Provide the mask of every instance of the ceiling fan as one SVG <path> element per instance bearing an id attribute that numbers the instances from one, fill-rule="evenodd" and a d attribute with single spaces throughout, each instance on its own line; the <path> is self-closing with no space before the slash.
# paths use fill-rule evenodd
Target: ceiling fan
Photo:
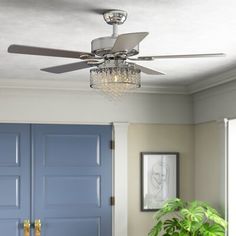
<path id="1" fill-rule="evenodd" d="M 120 66 L 121 68 L 124 64 L 134 66 L 144 73 L 151 75 L 162 75 L 164 73 L 133 63 L 137 61 L 151 61 L 157 59 L 193 58 L 214 57 L 226 55 L 222 53 L 199 54 L 177 55 L 142 56 L 136 57 L 132 57 L 139 54 L 139 44 L 148 34 L 148 32 L 139 32 L 123 34 L 118 35 L 118 26 L 124 23 L 127 17 L 127 12 L 120 10 L 111 10 L 103 14 L 104 19 L 108 25 L 109 24 L 113 26 L 113 32 L 112 36 L 97 38 L 91 41 L 91 52 L 75 51 L 37 47 L 21 45 L 16 45 L 14 44 L 9 46 L 8 51 L 10 53 L 34 55 L 58 57 L 69 58 L 75 58 L 83 61 L 62 65 L 45 68 L 40 70 L 52 73 L 63 73 L 87 68 L 94 67 L 102 68 Z"/>

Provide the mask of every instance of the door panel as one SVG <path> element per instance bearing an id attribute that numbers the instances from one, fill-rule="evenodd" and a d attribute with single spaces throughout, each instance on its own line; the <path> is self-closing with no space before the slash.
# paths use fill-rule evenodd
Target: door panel
<path id="1" fill-rule="evenodd" d="M 78 207 L 85 205 L 92 207 L 100 207 L 100 199 L 101 195 L 100 190 L 100 176 L 56 176 L 50 177 L 49 176 L 44 178 L 45 205 L 48 207 L 53 206 L 57 206 L 59 207 L 65 205 L 65 206 Z"/>
<path id="2" fill-rule="evenodd" d="M 41 219 L 42 223 L 42 236 L 97 236 L 112 236 L 112 216 L 110 202 L 110 197 L 112 193 L 112 157 L 110 147 L 110 141 L 112 137 L 112 130 L 111 126 L 94 126 L 90 125 L 86 126 L 72 125 L 33 125 L 32 130 L 33 144 L 33 155 L 34 171 L 33 176 L 34 182 L 33 199 L 34 203 L 33 216 L 34 219 Z"/>
<path id="3" fill-rule="evenodd" d="M 100 137 L 97 135 L 79 135 L 73 134 L 75 135 L 45 135 L 44 140 L 45 138 L 45 156 L 44 154 L 45 161 L 45 166 L 64 166 L 71 167 L 76 166 L 81 167 L 96 166 L 100 164 Z"/>
<path id="4" fill-rule="evenodd" d="M 96 218 L 92 217 L 88 217 L 84 218 L 80 217 L 82 218 L 50 218 L 46 219 L 47 225 L 47 226 L 44 230 L 44 235 L 69 236 L 100 236 L 100 228 L 101 226 L 100 217 L 96 217 Z"/>
<path id="5" fill-rule="evenodd" d="M 16 176 L 12 175 L 13 176 L 0 176 L 0 210 L 5 208 L 6 210 L 7 208 L 10 209 L 19 208 L 20 199 L 19 198 L 20 189 L 19 188 L 20 176 Z"/>
<path id="6" fill-rule="evenodd" d="M 4 232 L 6 236 L 17 236 L 22 235 L 24 234 L 20 234 L 22 230 L 21 229 L 21 222 L 19 218 L 17 219 L 13 219 L 13 218 L 11 219 L 1 219 L 0 222 L 0 228 L 1 232 Z"/>
<path id="7" fill-rule="evenodd" d="M 16 133 L 9 133 L 5 132 L 5 129 L 1 131 L 4 133 L 0 133 L 0 148 L 1 152 L 0 161 L 0 167 L 5 167 L 3 166 L 10 167 L 14 167 L 19 166 L 19 148 L 20 134 Z"/>
<path id="8" fill-rule="evenodd" d="M 19 236 L 23 235 L 23 221 L 30 218 L 30 134 L 30 130 L 28 125 L 0 124 L 0 234 L 4 233 L 4 235 L 11 236 Z"/>

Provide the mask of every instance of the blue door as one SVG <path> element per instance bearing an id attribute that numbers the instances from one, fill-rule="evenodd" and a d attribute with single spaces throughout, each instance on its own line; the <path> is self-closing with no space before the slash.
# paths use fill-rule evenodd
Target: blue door
<path id="1" fill-rule="evenodd" d="M 32 129 L 33 164 L 34 168 L 33 177 L 33 199 L 32 219 L 40 219 L 42 225 L 41 236 L 112 236 L 112 214 L 110 202 L 110 198 L 112 194 L 112 157 L 110 147 L 110 141 L 112 137 L 112 131 L 111 126 L 57 125 L 34 125 Z"/>
<path id="2" fill-rule="evenodd" d="M 23 225 L 24 220 L 30 219 L 31 223 L 31 235 L 52 236 L 112 236 L 112 213 L 110 203 L 110 197 L 112 193 L 112 157 L 110 147 L 110 142 L 112 135 L 112 131 L 111 126 L 75 125 L 24 125 L 0 124 L 0 236 L 4 231 L 4 236 L 21 236 L 29 234 L 24 234 Z M 33 224 L 38 218 L 41 222 L 41 230 L 40 234 L 36 234 L 36 230 Z"/>
<path id="3" fill-rule="evenodd" d="M 0 235 L 7 236 L 23 236 L 23 221 L 30 218 L 30 146 L 29 125 L 16 125 L 0 124 Z"/>

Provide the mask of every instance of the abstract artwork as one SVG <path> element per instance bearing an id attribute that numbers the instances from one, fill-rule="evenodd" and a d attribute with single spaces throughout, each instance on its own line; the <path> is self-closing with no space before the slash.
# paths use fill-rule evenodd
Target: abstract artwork
<path id="1" fill-rule="evenodd" d="M 164 202 L 170 199 L 178 197 L 179 193 L 178 194 L 179 186 L 178 188 L 179 182 L 179 153 L 167 152 L 150 153 L 142 152 L 141 155 L 141 211 L 155 211 L 161 208 Z"/>

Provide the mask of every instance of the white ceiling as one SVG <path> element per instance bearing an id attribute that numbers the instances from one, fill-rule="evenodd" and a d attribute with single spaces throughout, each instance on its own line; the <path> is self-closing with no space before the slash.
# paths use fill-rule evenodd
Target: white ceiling
<path id="1" fill-rule="evenodd" d="M 213 76 L 233 68 L 236 64 L 236 0 L 147 0 L 121 0 L 117 1 L 87 0 L 0 0 L 0 87 L 9 86 L 41 86 L 81 88 L 88 88 L 89 70 L 78 71 L 57 75 L 40 71 L 41 68 L 74 62 L 76 59 L 67 59 L 8 54 L 6 50 L 11 43 L 64 49 L 86 51 L 90 51 L 90 40 L 99 37 L 111 35 L 111 27 L 104 22 L 102 15 L 98 13 L 103 9 L 121 9 L 128 12 L 128 18 L 124 25 L 120 26 L 120 33 L 143 31 L 147 31 L 150 33 L 140 45 L 140 55 L 184 54 L 193 53 L 209 53 L 224 52 L 228 56 L 221 58 L 187 59 L 173 59 L 157 60 L 153 62 L 143 62 L 139 64 L 153 68 L 165 73 L 165 76 L 154 76 L 142 75 L 142 83 L 144 87 L 163 88 L 174 88 L 185 91 L 192 86 L 201 83 L 206 85 L 207 78 L 211 77 L 207 86 L 214 85 Z M 224 78 L 217 79 L 222 82 Z"/>

